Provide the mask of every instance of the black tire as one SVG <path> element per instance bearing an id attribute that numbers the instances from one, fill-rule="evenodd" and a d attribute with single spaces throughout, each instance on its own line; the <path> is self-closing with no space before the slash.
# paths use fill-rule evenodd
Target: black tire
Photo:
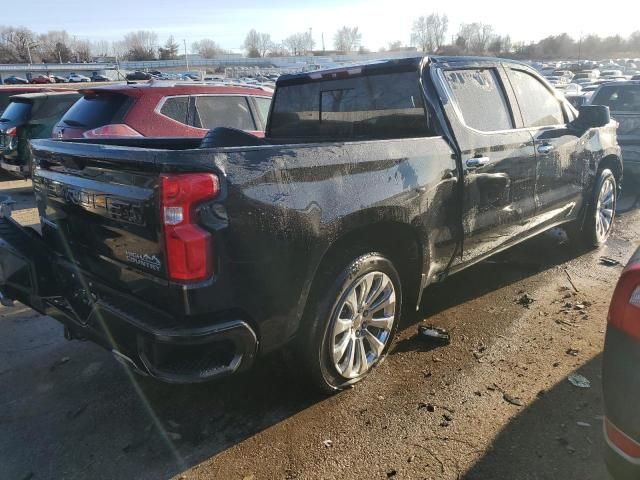
<path id="1" fill-rule="evenodd" d="M 380 253 L 370 252 L 358 256 L 349 262 L 338 262 L 324 273 L 314 284 L 305 313 L 301 341 L 298 345 L 303 362 L 315 387 L 326 393 L 333 393 L 344 389 L 364 379 L 386 356 L 397 330 L 401 315 L 402 297 L 400 277 L 392 262 Z M 392 326 L 388 330 L 380 329 L 372 325 L 375 321 L 374 317 L 379 310 L 374 311 L 375 305 L 370 309 L 352 313 L 357 317 L 349 330 L 339 335 L 350 335 L 352 348 L 345 351 L 346 357 L 353 349 L 366 356 L 367 346 L 372 351 L 368 353 L 374 354 L 373 344 L 369 339 L 372 331 L 382 335 L 384 339 L 384 349 L 368 362 L 361 373 L 351 372 L 350 376 L 343 375 L 333 358 L 332 345 L 336 338 L 335 334 L 338 318 L 350 304 L 346 298 L 352 292 L 357 296 L 359 282 L 372 278 L 371 283 L 375 286 L 376 279 L 380 278 L 380 285 L 387 285 L 384 291 L 376 292 L 373 286 L 370 303 L 375 304 L 387 291 L 389 280 L 392 286 L 395 297 Z M 391 318 L 391 314 L 383 312 L 386 318 Z M 360 356 L 359 367 L 365 363 Z M 359 308 L 367 308 L 366 304 Z M 369 318 L 369 326 L 365 317 Z"/>
<path id="2" fill-rule="evenodd" d="M 613 230 L 613 225 L 615 217 L 615 212 L 617 197 L 617 185 L 615 177 L 610 169 L 604 168 L 599 172 L 591 198 L 589 203 L 580 234 L 580 239 L 584 246 L 589 247 L 599 247 L 604 244 Z M 601 207 L 600 198 L 605 188 L 612 188 L 612 209 L 611 218 L 608 227 L 605 232 L 599 227 L 600 207 Z"/>

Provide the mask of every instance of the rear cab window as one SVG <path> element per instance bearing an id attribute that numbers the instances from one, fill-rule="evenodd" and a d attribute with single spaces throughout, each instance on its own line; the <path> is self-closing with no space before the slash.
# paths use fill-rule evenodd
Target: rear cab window
<path id="1" fill-rule="evenodd" d="M 611 111 L 624 112 L 640 113 L 640 84 L 636 85 L 606 85 L 600 88 L 593 98 L 590 104 L 597 105 L 605 105 L 609 107 Z"/>
<path id="2" fill-rule="evenodd" d="M 486 132 L 509 130 L 514 128 L 513 122 L 510 110 L 495 68 L 484 68 L 482 69 L 470 69 L 446 70 L 442 72 L 447 85 L 459 110 L 460 115 L 466 126 L 479 131 Z"/>
<path id="3" fill-rule="evenodd" d="M 83 127 L 89 129 L 94 129 L 112 123 L 121 123 L 129 106 L 129 96 L 115 93 L 100 94 L 94 95 L 86 95 L 77 101 L 67 112 L 62 119 L 62 123 L 72 127 Z"/>
<path id="4" fill-rule="evenodd" d="M 429 128 L 418 73 L 410 72 L 369 74 L 347 79 L 312 81 L 308 83 L 281 86 L 277 88 L 269 130 L 269 138 L 304 139 L 334 139 L 348 140 L 406 138 L 433 136 L 433 132 Z"/>

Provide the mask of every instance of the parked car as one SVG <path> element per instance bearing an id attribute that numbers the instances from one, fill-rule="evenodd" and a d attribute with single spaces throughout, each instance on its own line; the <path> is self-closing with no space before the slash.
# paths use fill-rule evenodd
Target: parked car
<path id="1" fill-rule="evenodd" d="M 126 75 L 126 80 L 132 81 L 141 80 L 151 80 L 153 76 L 149 73 L 139 71 L 135 71 L 137 72 L 130 73 Z"/>
<path id="2" fill-rule="evenodd" d="M 55 138 L 89 138 L 109 136 L 202 137 L 211 129 L 220 126 L 234 127 L 263 137 L 272 92 L 263 89 L 199 84 L 186 85 L 173 83 L 156 82 L 152 84 L 113 85 L 82 90 L 83 98 L 64 115 L 52 133 Z"/>
<path id="3" fill-rule="evenodd" d="M 51 77 L 47 75 L 36 75 L 31 78 L 30 83 L 33 84 L 46 84 L 55 83 L 55 80 Z"/>
<path id="4" fill-rule="evenodd" d="M 617 77 L 621 77 L 624 75 L 623 74 L 622 70 L 603 70 L 601 74 L 600 78 Z"/>
<path id="5" fill-rule="evenodd" d="M 55 82 L 56 83 L 67 83 L 67 79 L 64 77 L 55 75 L 51 77 Z"/>
<path id="6" fill-rule="evenodd" d="M 592 97 L 590 103 L 594 105 L 605 105 L 609 107 L 613 118 L 619 123 L 618 132 L 618 140 L 622 150 L 625 167 L 625 171 L 638 179 L 640 174 L 640 81 L 620 82 L 608 83 L 599 87 Z"/>
<path id="7" fill-rule="evenodd" d="M 23 87 L 0 87 L 0 115 L 4 110 L 8 106 L 10 102 L 10 98 L 15 95 L 26 93 L 32 93 L 47 92 L 63 90 L 58 88 L 42 87 L 25 86 Z"/>
<path id="8" fill-rule="evenodd" d="M 592 246 L 602 245 L 610 234 L 622 167 L 615 127 L 605 106 L 582 106 L 579 116 L 549 84 L 525 63 L 497 59 L 429 56 L 279 77 L 264 140 L 236 129 L 215 128 L 202 140 L 187 138 L 131 138 L 82 141 L 35 140 L 31 143 L 36 164 L 33 182 L 41 223 L 41 236 L 7 219 L 0 219 L 0 266 L 0 291 L 6 303 L 13 298 L 64 323 L 67 338 L 86 338 L 105 346 L 124 363 L 144 373 L 171 382 L 203 381 L 247 369 L 259 356 L 294 343 L 307 377 L 326 392 L 344 389 L 366 377 L 388 352 L 402 312 L 418 305 L 424 287 L 556 225 L 570 224 L 576 240 Z"/>
<path id="9" fill-rule="evenodd" d="M 72 83 L 76 83 L 91 82 L 90 78 L 80 74 L 72 73 L 67 77 L 67 82 Z"/>
<path id="10" fill-rule="evenodd" d="M 103 75 L 98 74 L 94 72 L 90 78 L 90 81 L 93 82 L 106 82 L 111 80 L 107 77 Z"/>
<path id="11" fill-rule="evenodd" d="M 603 390 L 605 417 L 604 421 L 606 445 L 605 458 L 609 470 L 615 480 L 635 480 L 640 478 L 640 425 L 638 418 L 637 406 L 640 401 L 640 373 L 638 366 L 640 359 L 640 249 L 638 249 L 628 263 L 619 279 L 610 304 L 605 344 L 603 355 Z"/>
<path id="12" fill-rule="evenodd" d="M 565 95 L 565 97 L 570 104 L 575 108 L 578 109 L 582 106 L 587 104 L 589 99 L 588 95 L 582 94 L 567 94 L 569 95 Z"/>
<path id="13" fill-rule="evenodd" d="M 31 175 L 32 163 L 28 145 L 29 140 L 40 138 L 50 138 L 52 128 L 62 115 L 81 96 L 78 92 L 69 91 L 63 92 L 29 93 L 11 97 L 11 102 L 0 118 L 0 166 L 3 170 L 26 177 Z"/>
<path id="14" fill-rule="evenodd" d="M 15 76 L 11 76 L 6 78 L 5 77 L 4 84 L 8 85 L 29 84 L 28 80 L 24 78 Z"/>

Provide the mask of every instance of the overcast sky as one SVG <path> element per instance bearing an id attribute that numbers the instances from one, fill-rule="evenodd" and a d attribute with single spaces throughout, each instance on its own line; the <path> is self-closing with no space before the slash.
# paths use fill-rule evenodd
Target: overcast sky
<path id="1" fill-rule="evenodd" d="M 363 45 L 373 50 L 396 40 L 409 43 L 412 22 L 417 16 L 431 14 L 437 4 L 440 12 L 449 16 L 449 39 L 457 30 L 460 23 L 478 21 L 492 24 L 498 34 L 509 34 L 514 42 L 537 40 L 548 35 L 566 32 L 577 38 L 583 33 L 594 33 L 604 36 L 618 34 L 625 36 L 640 27 L 637 21 L 639 6 L 631 7 L 635 2 L 598 3 L 592 7 L 589 3 L 563 0 L 537 0 L 530 2 L 486 0 L 436 2 L 405 0 L 353 0 L 349 1 L 327 0 L 130 0 L 64 0 L 58 3 L 47 0 L 28 0 L 27 12 L 16 2 L 3 8 L 0 24 L 25 26 L 40 33 L 48 30 L 63 29 L 82 38 L 116 40 L 129 31 L 141 29 L 156 31 L 162 44 L 170 34 L 178 40 L 186 39 L 188 44 L 203 38 L 212 38 L 226 49 L 240 49 L 247 31 L 252 28 L 271 34 L 272 40 L 279 42 L 290 34 L 311 29 L 318 49 L 322 48 L 322 33 L 327 49 L 331 49 L 334 32 L 343 25 L 358 26 L 362 34 Z"/>

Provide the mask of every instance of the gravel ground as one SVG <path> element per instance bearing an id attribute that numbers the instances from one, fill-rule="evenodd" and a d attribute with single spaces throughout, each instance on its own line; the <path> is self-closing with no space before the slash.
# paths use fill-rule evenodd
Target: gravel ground
<path id="1" fill-rule="evenodd" d="M 105 351 L 89 343 L 63 340 L 61 325 L 22 306 L 0 307 L 0 448 L 2 479 L 98 479 L 105 478 L 254 479 L 376 478 L 443 479 L 607 479 L 602 460 L 600 369 L 607 306 L 622 267 L 600 265 L 599 256 L 606 255 L 625 263 L 635 249 L 640 228 L 640 212 L 632 209 L 617 220 L 616 232 L 605 247 L 597 251 L 577 252 L 550 235 L 543 235 L 426 290 L 420 312 L 405 320 L 389 357 L 365 383 L 329 398 L 308 392 L 286 353 L 263 359 L 251 372 L 218 382 L 192 386 L 170 386 L 129 374 Z M 27 181 L 0 182 L 0 195 L 9 193 L 18 201 L 15 218 L 26 225 L 38 224 Z M 452 331 L 452 345 L 436 348 L 415 338 L 416 325 L 425 320 Z M 591 380 L 591 389 L 577 389 L 566 380 L 575 371 Z"/>

